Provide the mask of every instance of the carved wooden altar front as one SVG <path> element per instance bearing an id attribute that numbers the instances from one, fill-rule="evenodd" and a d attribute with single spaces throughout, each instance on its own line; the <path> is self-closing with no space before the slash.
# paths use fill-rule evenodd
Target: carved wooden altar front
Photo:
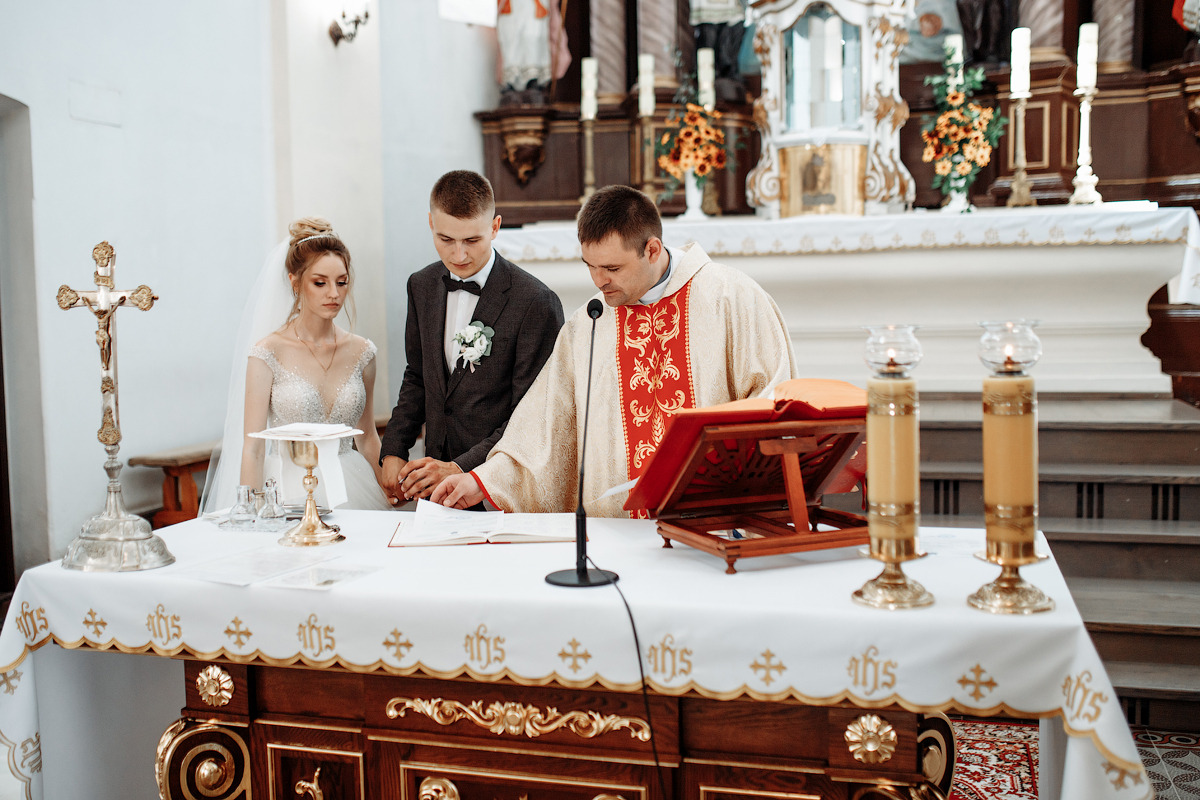
<path id="1" fill-rule="evenodd" d="M 945 716 L 917 714 L 895 706 L 866 710 L 845 704 L 825 706 L 651 695 L 547 686 L 523 686 L 319 670 L 186 661 L 187 703 L 181 719 L 164 732 L 155 763 L 161 796 L 167 800 L 258 798 L 320 800 L 473 800 L 477 798 L 512 800 L 665 800 L 671 798 L 731 800 L 749 795 L 814 800 L 902 800 L 945 797 L 952 776 L 953 736 Z M 783 666 L 766 657 L 760 669 L 777 671 Z"/>

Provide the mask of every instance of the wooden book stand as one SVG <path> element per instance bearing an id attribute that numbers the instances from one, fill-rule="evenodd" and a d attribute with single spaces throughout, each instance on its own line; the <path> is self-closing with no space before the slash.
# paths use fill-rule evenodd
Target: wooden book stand
<path id="1" fill-rule="evenodd" d="M 672 420 L 659 447 L 625 505 L 627 509 L 645 509 L 658 520 L 658 531 L 668 548 L 674 540 L 723 558 L 731 575 L 739 558 L 861 545 L 869 542 L 865 516 L 822 507 L 823 495 L 834 487 L 865 438 L 865 408 L 831 409 L 848 412 L 845 416 L 816 419 L 780 419 L 771 401 L 744 401 L 707 409 L 690 410 Z M 790 416 L 806 413 L 792 405 Z M 816 530 L 819 524 L 834 530 Z M 704 424 L 706 416 L 717 424 Z"/>

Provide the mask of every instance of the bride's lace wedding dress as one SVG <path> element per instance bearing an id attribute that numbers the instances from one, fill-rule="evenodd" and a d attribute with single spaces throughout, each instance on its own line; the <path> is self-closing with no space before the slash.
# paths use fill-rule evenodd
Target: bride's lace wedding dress
<path id="1" fill-rule="evenodd" d="M 268 428 L 296 422 L 338 424 L 360 427 L 367 400 L 362 372 L 376 355 L 376 346 L 370 340 L 352 335 L 326 372 L 322 373 L 319 363 L 295 353 L 295 349 L 278 351 L 262 344 L 254 345 L 247 354 L 266 363 L 273 374 L 267 420 Z M 354 509 L 390 509 L 391 505 L 377 482 L 372 467 L 358 451 L 353 449 L 353 438 L 347 437 L 340 441 L 339 455 L 346 486 L 347 502 L 339 507 Z M 285 503 L 303 502 L 305 490 L 293 480 L 280 480 L 283 459 L 277 443 L 272 441 L 268 445 L 263 464 L 263 479 L 274 477 L 279 482 Z M 319 465 L 316 502 L 326 505 Z"/>

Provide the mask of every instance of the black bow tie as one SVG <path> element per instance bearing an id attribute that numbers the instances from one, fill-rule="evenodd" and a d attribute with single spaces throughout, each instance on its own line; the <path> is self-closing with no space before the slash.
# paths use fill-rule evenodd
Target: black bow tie
<path id="1" fill-rule="evenodd" d="M 482 288 L 476 281 L 465 281 L 452 278 L 449 274 L 442 274 L 442 280 L 448 293 L 462 290 L 480 297 Z"/>

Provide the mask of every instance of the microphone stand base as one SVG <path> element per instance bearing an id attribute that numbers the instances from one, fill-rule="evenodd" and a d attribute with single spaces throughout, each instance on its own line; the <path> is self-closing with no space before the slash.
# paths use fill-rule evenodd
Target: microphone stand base
<path id="1" fill-rule="evenodd" d="M 567 587 L 577 587 L 581 588 L 607 585 L 617 582 L 619 576 L 613 571 L 590 569 L 583 572 L 573 569 L 551 572 L 545 578 L 546 582 L 553 585 Z"/>

